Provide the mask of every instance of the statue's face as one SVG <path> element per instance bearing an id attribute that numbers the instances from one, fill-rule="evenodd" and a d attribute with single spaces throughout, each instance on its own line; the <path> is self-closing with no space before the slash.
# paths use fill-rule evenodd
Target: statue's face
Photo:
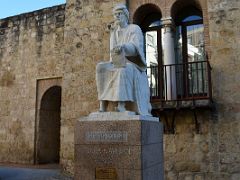
<path id="1" fill-rule="evenodd" d="M 123 24 L 127 23 L 127 18 L 122 10 L 116 10 L 113 14 L 115 22 L 119 25 L 121 26 Z"/>

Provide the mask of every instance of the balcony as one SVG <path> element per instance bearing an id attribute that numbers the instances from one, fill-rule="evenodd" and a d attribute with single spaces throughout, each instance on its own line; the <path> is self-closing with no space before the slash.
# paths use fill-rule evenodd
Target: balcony
<path id="1" fill-rule="evenodd" d="M 159 111 L 175 109 L 190 108 L 210 108 L 212 105 L 212 96 L 211 73 L 211 67 L 208 61 L 197 61 L 195 62 L 191 62 L 179 64 L 175 64 L 158 66 L 152 66 L 148 67 L 147 72 L 149 80 L 152 108 L 153 106 L 153 111 Z"/>

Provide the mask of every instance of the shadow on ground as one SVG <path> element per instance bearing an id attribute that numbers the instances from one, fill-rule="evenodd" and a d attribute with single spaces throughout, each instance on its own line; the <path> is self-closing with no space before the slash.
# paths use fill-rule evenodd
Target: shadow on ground
<path id="1" fill-rule="evenodd" d="M 6 167 L 0 166 L 0 180 L 73 180 L 73 178 L 69 176 L 65 175 L 61 173 L 60 169 L 48 169 L 32 168 L 14 167 Z"/>

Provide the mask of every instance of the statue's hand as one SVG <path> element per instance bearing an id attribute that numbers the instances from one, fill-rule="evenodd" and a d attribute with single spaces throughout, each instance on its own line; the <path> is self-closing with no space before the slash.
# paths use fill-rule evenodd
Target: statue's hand
<path id="1" fill-rule="evenodd" d="M 122 52 L 123 48 L 123 46 L 117 46 L 113 48 L 113 52 L 117 54 L 120 54 Z"/>

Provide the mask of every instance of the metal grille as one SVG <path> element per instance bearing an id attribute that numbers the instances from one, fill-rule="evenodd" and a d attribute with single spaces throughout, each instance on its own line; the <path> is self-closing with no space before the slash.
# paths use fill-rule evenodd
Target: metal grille
<path id="1" fill-rule="evenodd" d="M 181 101 L 203 99 L 211 99 L 212 97 L 211 88 L 212 90 L 211 83 L 211 69 L 210 65 L 208 61 L 198 61 L 196 62 L 191 62 L 179 64 L 175 64 L 158 66 L 152 66 L 148 67 L 148 74 L 150 90 L 152 100 L 171 101 Z"/>

